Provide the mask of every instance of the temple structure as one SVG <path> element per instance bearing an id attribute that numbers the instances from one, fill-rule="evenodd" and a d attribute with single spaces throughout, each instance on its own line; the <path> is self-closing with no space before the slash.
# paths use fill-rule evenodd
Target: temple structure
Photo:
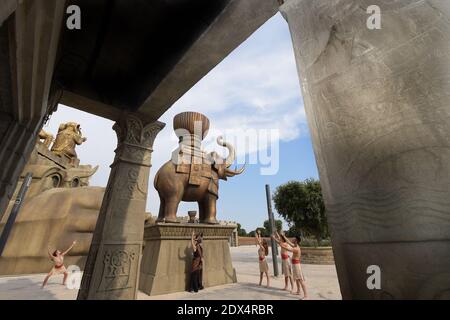
<path id="1" fill-rule="evenodd" d="M 449 152 L 450 140 L 449 54 L 450 40 L 450 2 L 437 0 L 198 0 L 194 1 L 74 0 L 3 0 L 0 4 L 0 202 L 0 215 L 5 212 L 43 124 L 60 103 L 113 120 L 118 137 L 118 144 L 79 294 L 80 299 L 136 299 L 141 250 L 143 240 L 146 197 L 153 142 L 164 125 L 156 120 L 179 98 L 266 21 L 280 10 L 291 32 L 306 109 L 329 220 L 340 286 L 343 298 L 448 298 L 450 290 L 450 196 Z M 66 9 L 70 4 L 79 6 L 82 13 L 81 29 L 66 28 Z M 370 265 L 378 265 L 382 272 L 381 289 L 373 290 L 367 287 L 367 270 Z M 381 10 L 381 29 L 368 28 L 368 7 L 375 5 Z M 113 265 L 119 256 L 122 265 Z"/>

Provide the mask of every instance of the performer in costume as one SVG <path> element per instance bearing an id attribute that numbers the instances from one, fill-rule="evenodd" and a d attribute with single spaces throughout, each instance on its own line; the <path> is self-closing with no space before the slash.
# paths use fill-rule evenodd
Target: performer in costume
<path id="1" fill-rule="evenodd" d="M 269 268 L 266 258 L 268 254 L 268 245 L 266 240 L 265 239 L 261 239 L 260 231 L 258 230 L 255 235 L 256 245 L 259 246 L 258 252 L 259 262 L 260 278 L 259 285 L 261 287 L 264 274 L 266 275 L 267 283 L 266 287 L 270 287 Z"/>
<path id="2" fill-rule="evenodd" d="M 281 235 L 276 232 L 275 231 L 275 235 L 272 235 L 272 239 L 277 242 L 280 246 L 281 250 L 280 250 L 282 262 L 282 274 L 284 275 L 285 279 L 285 286 L 282 290 L 288 291 L 288 286 L 290 282 L 291 285 L 291 292 L 293 292 L 294 288 L 294 286 L 292 276 L 291 264 L 289 260 L 289 253 L 288 255 L 289 250 L 288 249 L 290 248 L 287 242 L 287 239 L 284 234 Z"/>
<path id="3" fill-rule="evenodd" d="M 43 289 L 46 284 L 51 276 L 60 274 L 64 274 L 63 283 L 63 285 L 66 285 L 66 281 L 68 276 L 68 273 L 66 268 L 64 265 L 63 260 L 64 262 L 64 257 L 73 247 L 76 243 L 76 241 L 73 241 L 72 245 L 66 250 L 62 252 L 56 249 L 52 254 L 48 248 L 48 253 L 49 257 L 52 261 L 54 264 L 53 268 L 50 271 L 45 278 L 43 283 L 42 286 Z"/>
<path id="4" fill-rule="evenodd" d="M 198 282 L 198 290 L 202 290 L 204 289 L 203 282 L 203 271 L 205 267 L 205 264 L 203 256 L 204 255 L 203 244 L 203 233 L 201 233 L 196 237 L 197 243 L 197 247 L 201 247 L 200 249 L 202 254 L 201 263 L 201 267 L 199 271 Z"/>
<path id="5" fill-rule="evenodd" d="M 201 244 L 202 240 L 200 235 L 195 236 L 195 232 L 192 233 L 191 241 L 193 252 L 193 256 L 191 272 L 189 291 L 192 292 L 198 292 L 199 289 L 203 287 L 200 281 L 201 270 L 203 266 L 203 248 Z"/>
<path id="6" fill-rule="evenodd" d="M 292 252 L 292 266 L 293 278 L 297 286 L 297 290 L 296 294 L 299 295 L 301 294 L 300 287 L 302 288 L 304 295 L 302 299 L 308 299 L 307 289 L 305 282 L 306 281 L 302 271 L 301 264 L 301 247 L 300 249 L 301 238 L 297 235 L 293 243 L 286 239 L 288 244 L 292 247 L 287 249 L 288 251 Z"/>

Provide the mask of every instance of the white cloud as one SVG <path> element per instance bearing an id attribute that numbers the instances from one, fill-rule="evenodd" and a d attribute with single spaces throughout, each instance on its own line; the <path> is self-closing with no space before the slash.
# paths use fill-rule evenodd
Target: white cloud
<path id="1" fill-rule="evenodd" d="M 301 128 L 306 122 L 296 70 L 295 62 L 291 48 L 274 49 L 271 53 L 261 52 L 245 55 L 233 54 L 221 63 L 180 99 L 163 115 L 162 120 L 170 123 L 174 115 L 183 111 L 191 110 L 203 113 L 211 119 L 211 129 L 222 131 L 231 128 L 264 129 L 279 129 L 281 141 L 288 141 L 298 138 L 303 132 Z"/>

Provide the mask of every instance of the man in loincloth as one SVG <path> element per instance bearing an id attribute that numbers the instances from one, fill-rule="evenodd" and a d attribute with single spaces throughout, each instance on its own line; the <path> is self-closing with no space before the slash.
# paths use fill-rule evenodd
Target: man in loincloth
<path id="1" fill-rule="evenodd" d="M 292 293 L 294 289 L 294 285 L 293 283 L 291 266 L 288 252 L 289 252 L 290 247 L 284 234 L 281 234 L 281 235 L 277 232 L 275 232 L 275 235 L 272 235 L 272 239 L 277 242 L 280 246 L 281 250 L 280 250 L 282 262 L 282 274 L 284 275 L 285 279 L 285 286 L 282 290 L 288 291 L 288 286 L 290 282 L 291 285 L 291 291 Z"/>
<path id="2" fill-rule="evenodd" d="M 287 243 L 291 246 L 286 250 L 292 252 L 292 270 L 293 278 L 297 286 L 297 290 L 296 294 L 299 295 L 301 294 L 300 287 L 302 288 L 304 295 L 302 299 L 308 299 L 307 289 L 305 282 L 306 281 L 302 271 L 301 264 L 301 247 L 300 249 L 301 238 L 298 236 L 296 236 L 293 243 L 287 239 Z"/>

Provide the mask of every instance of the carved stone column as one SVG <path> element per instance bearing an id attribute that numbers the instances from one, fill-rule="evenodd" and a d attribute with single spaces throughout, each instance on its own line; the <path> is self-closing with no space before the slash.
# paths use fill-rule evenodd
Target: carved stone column
<path id="1" fill-rule="evenodd" d="M 305 106 L 312 137 L 332 237 L 335 260 L 342 294 L 344 299 L 450 299 L 450 54 L 450 7 L 448 1 L 426 0 L 287 0 L 280 9 L 289 24 L 305 101 Z M 366 26 L 371 15 L 366 10 L 376 4 L 381 12 L 381 29 L 371 29 Z M 381 287 L 374 288 L 367 285 L 371 264 L 380 267 Z"/>
<path id="2" fill-rule="evenodd" d="M 118 142 L 115 159 L 111 167 L 111 171 L 84 272 L 78 299 L 135 299 L 137 294 L 139 269 L 142 248 L 149 173 L 151 165 L 151 156 L 153 143 L 157 135 L 166 124 L 156 121 L 145 121 L 141 115 L 133 114 L 125 114 L 113 127 L 117 134 Z"/>

